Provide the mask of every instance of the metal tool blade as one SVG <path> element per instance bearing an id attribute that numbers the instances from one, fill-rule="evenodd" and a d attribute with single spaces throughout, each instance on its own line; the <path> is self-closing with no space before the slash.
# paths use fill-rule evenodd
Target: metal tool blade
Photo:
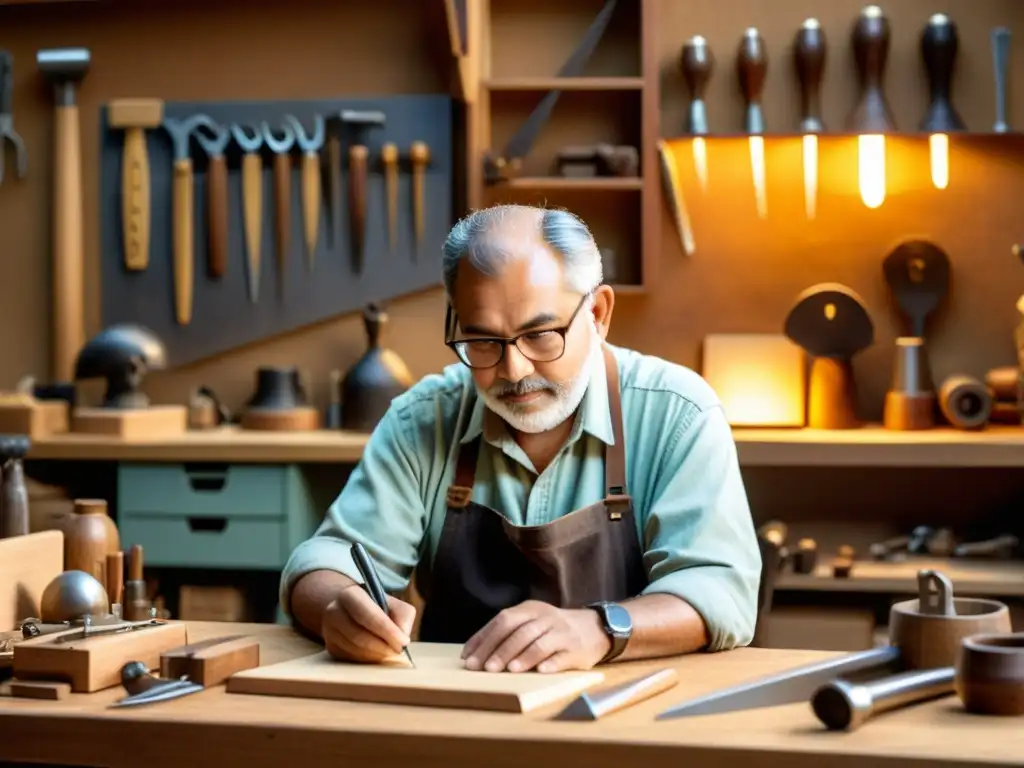
<path id="1" fill-rule="evenodd" d="M 94 637 L 105 636 L 143 630 L 151 627 L 163 625 L 163 621 L 154 619 L 137 622 L 126 622 L 115 624 L 103 624 L 99 625 L 91 624 L 76 632 L 59 635 L 53 639 L 52 643 L 65 643 L 90 639 Z"/>
<path id="2" fill-rule="evenodd" d="M 529 151 L 552 112 L 555 105 L 561 94 L 561 90 L 551 90 L 547 94 L 507 143 L 503 157 L 508 160 L 524 157 Z M 580 76 L 607 28 L 617 4 L 617 0 L 608 0 L 585 33 L 579 46 L 564 63 L 556 76 L 563 78 Z"/>
<path id="3" fill-rule="evenodd" d="M 900 653 L 898 648 L 889 645 L 846 655 L 761 678 L 681 703 L 657 715 L 657 721 L 680 717 L 726 713 L 808 701 L 819 687 L 840 677 L 847 677 L 857 673 L 894 671 L 900 666 Z"/>
<path id="4" fill-rule="evenodd" d="M 136 694 L 127 696 L 112 703 L 110 707 L 127 707 L 167 701 L 204 690 L 203 686 L 185 678 L 178 680 L 162 683 L 146 691 Z"/>
<path id="5" fill-rule="evenodd" d="M 13 98 L 13 57 L 11 53 L 7 51 L 0 51 L 0 116 L 7 117 L 12 116 Z"/>

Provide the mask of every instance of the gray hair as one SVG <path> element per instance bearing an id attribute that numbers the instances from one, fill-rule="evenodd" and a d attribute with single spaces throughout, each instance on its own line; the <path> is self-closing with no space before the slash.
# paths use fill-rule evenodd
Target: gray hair
<path id="1" fill-rule="evenodd" d="M 464 258 L 474 268 L 487 276 L 497 276 L 515 255 L 489 242 L 487 235 L 506 221 L 530 212 L 539 214 L 539 230 L 544 242 L 563 259 L 566 283 L 574 290 L 582 294 L 588 293 L 601 284 L 603 277 L 601 255 L 594 239 L 585 223 L 578 217 L 566 210 L 541 208 L 521 205 L 499 205 L 474 211 L 458 222 L 451 230 L 443 246 L 443 276 L 445 288 L 449 297 L 453 296 L 458 268 Z"/>

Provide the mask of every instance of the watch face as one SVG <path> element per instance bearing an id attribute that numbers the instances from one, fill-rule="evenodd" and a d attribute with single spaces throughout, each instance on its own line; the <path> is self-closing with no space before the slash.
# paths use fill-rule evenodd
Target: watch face
<path id="1" fill-rule="evenodd" d="M 605 606 L 605 615 L 609 627 L 615 634 L 629 634 L 632 630 L 632 623 L 631 618 L 627 610 L 620 605 L 616 604 L 610 604 Z"/>

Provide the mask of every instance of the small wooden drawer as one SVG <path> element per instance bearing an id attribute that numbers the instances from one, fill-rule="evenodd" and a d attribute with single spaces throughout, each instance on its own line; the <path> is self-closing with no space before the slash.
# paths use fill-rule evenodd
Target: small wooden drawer
<path id="1" fill-rule="evenodd" d="M 120 464 L 118 471 L 118 499 L 119 517 L 129 510 L 134 517 L 178 515 L 191 518 L 203 517 L 226 518 L 280 518 L 288 514 L 289 485 L 301 483 L 298 467 L 273 465 L 233 465 L 210 463 L 190 464 Z"/>
<path id="2" fill-rule="evenodd" d="M 132 510 L 122 512 L 119 524 L 121 539 L 127 546 L 138 544 L 144 548 L 146 565 L 155 567 L 243 569 L 273 570 L 282 568 L 290 554 L 292 544 L 288 535 L 288 521 L 283 515 L 277 519 L 254 517 L 197 515 L 199 516 L 139 514 Z"/>

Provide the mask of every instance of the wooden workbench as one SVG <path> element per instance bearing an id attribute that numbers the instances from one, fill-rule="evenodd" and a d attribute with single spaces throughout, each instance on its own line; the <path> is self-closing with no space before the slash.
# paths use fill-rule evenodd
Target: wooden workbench
<path id="1" fill-rule="evenodd" d="M 818 652 L 745 649 L 722 654 L 689 656 L 678 660 L 610 665 L 609 682 L 669 664 L 678 667 L 683 682 L 675 689 L 599 723 L 550 722 L 551 710 L 524 715 L 226 694 L 221 687 L 170 702 L 124 710 L 105 707 L 124 693 L 119 688 L 51 703 L 0 698 L 0 763 L 6 761 L 117 768 L 221 768 L 240 764 L 252 768 L 342 768 L 411 766 L 493 768 L 563 768 L 573 762 L 593 768 L 680 766 L 699 768 L 732 764 L 752 768 L 805 768 L 859 766 L 931 766 L 947 768 L 988 765 L 1019 765 L 1024 749 L 1024 730 L 1019 719 L 971 717 L 963 713 L 955 696 L 886 715 L 850 735 L 824 733 L 806 704 L 720 715 L 654 722 L 653 715 L 682 699 L 828 655 Z M 264 663 L 274 663 L 315 650 L 284 626 L 189 623 L 189 641 L 241 632 L 260 635 Z"/>
<path id="2" fill-rule="evenodd" d="M 990 467 L 1024 467 L 1024 427 L 993 427 L 976 433 L 942 428 L 917 432 L 895 432 L 872 426 L 855 430 L 767 429 L 734 429 L 740 462 L 744 466 Z M 215 430 L 190 432 L 174 438 L 129 441 L 104 436 L 75 434 L 59 435 L 35 441 L 28 458 L 56 460 L 99 460 L 133 462 L 233 462 L 291 464 L 328 463 L 354 463 L 360 460 L 368 435 L 328 430 L 305 432 L 257 432 L 228 427 Z"/>

